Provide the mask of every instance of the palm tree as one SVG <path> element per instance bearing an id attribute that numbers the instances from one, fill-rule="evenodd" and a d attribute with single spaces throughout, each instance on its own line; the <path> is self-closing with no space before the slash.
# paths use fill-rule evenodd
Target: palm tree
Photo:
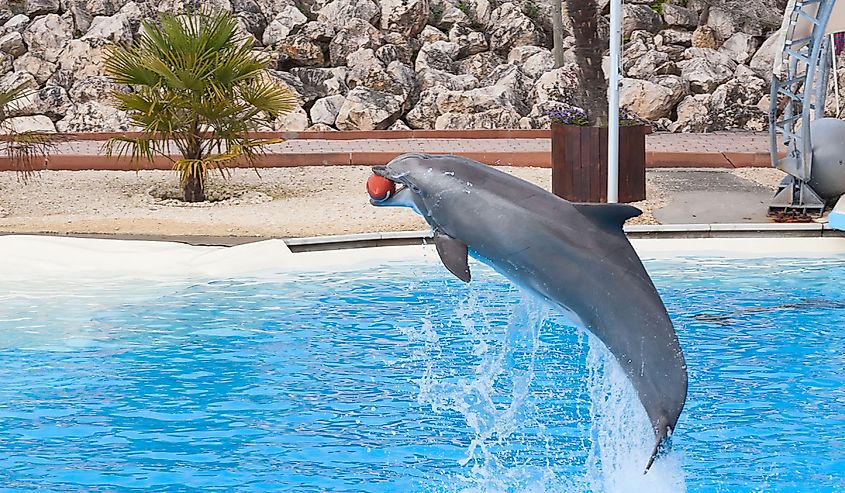
<path id="1" fill-rule="evenodd" d="M 9 119 L 9 115 L 18 109 L 21 103 L 29 98 L 33 91 L 23 86 L 0 90 L 0 131 L 2 135 L 2 147 L 14 170 L 18 172 L 21 179 L 25 182 L 32 177 L 39 163 L 43 165 L 47 163 L 50 151 L 55 147 L 55 136 L 40 131 L 27 131 L 19 132 Z"/>
<path id="2" fill-rule="evenodd" d="M 237 34 L 237 20 L 228 13 L 199 12 L 186 15 L 162 15 L 158 24 L 145 20 L 139 38 L 133 44 L 112 46 L 105 56 L 105 69 L 114 82 L 132 88 L 114 91 L 118 108 L 126 112 L 133 123 L 142 129 L 140 137 L 132 138 L 124 136 L 111 139 L 104 145 L 107 155 L 129 156 L 137 163 L 140 159 L 153 160 L 157 155 L 169 159 L 180 176 L 185 202 L 205 201 L 205 183 L 209 171 L 216 170 L 227 177 L 228 167 L 238 162 L 254 166 L 266 145 L 278 141 L 250 137 L 250 133 L 270 126 L 277 117 L 290 111 L 296 104 L 296 96 L 285 87 L 273 82 L 266 71 L 271 58 L 265 53 L 253 51 L 252 42 Z M 171 146 L 175 146 L 182 158 L 171 158 Z"/>

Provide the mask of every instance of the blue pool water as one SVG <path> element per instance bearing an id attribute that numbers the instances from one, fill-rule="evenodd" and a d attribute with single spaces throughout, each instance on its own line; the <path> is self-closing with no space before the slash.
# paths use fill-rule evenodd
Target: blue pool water
<path id="1" fill-rule="evenodd" d="M 645 479 L 641 476 L 642 454 L 636 446 L 643 418 L 613 363 L 605 360 L 601 347 L 486 268 L 474 264 L 474 282 L 467 288 L 434 263 L 396 263 L 350 273 L 279 274 L 273 278 L 170 282 L 112 280 L 0 284 L 0 491 L 152 491 L 441 492 L 544 491 L 845 492 L 845 258 L 794 261 L 697 258 L 646 262 L 675 322 L 690 369 L 690 393 L 669 453 Z"/>

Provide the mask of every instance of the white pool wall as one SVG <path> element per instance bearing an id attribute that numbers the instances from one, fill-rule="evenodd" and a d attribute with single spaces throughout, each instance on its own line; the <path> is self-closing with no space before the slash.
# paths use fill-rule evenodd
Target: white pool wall
<path id="1" fill-rule="evenodd" d="M 172 242 L 16 235 L 0 236 L 0 275 L 4 278 L 43 278 L 84 277 L 177 278 L 192 277 L 215 278 L 288 272 L 357 270 L 391 261 L 439 261 L 432 245 L 394 246 L 293 253 L 283 240 L 267 240 L 231 247 L 194 246 Z M 845 238 L 754 238 L 673 239 L 636 239 L 631 241 L 641 258 L 662 258 L 704 256 L 747 258 L 758 257 L 811 257 L 845 255 Z"/>

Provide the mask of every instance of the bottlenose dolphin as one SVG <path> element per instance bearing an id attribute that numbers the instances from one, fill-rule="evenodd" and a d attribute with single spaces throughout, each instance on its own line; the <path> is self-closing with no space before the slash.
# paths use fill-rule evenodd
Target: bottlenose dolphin
<path id="1" fill-rule="evenodd" d="M 673 431 L 684 405 L 687 391 L 687 376 L 685 360 L 670 318 L 654 285 L 622 229 L 622 223 L 642 212 L 629 205 L 571 203 L 539 187 L 491 167 L 457 156 L 406 154 L 396 158 L 387 165 L 374 167 L 373 172 L 402 186 L 382 201 L 371 199 L 372 205 L 410 207 L 424 217 L 433 230 L 435 246 L 445 267 L 465 283 L 471 281 L 468 254 L 489 265 L 521 287 L 527 289 L 563 310 L 576 322 L 597 336 L 606 346 L 625 371 L 649 417 L 656 439 L 655 445 L 645 470 L 649 469 L 664 441 Z"/>

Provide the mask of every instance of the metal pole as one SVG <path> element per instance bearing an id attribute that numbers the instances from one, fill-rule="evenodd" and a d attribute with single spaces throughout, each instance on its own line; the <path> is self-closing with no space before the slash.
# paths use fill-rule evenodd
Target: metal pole
<path id="1" fill-rule="evenodd" d="M 840 117 L 840 97 L 838 80 L 837 59 L 836 49 L 834 35 L 832 32 L 830 35 L 831 54 L 833 74 L 834 87 L 836 106 L 836 113 L 835 117 L 838 118 Z M 824 111 L 824 108 L 821 109 Z"/>
<path id="2" fill-rule="evenodd" d="M 618 203 L 618 174 L 619 152 L 619 95 L 620 73 L 619 75 L 621 48 L 621 0 L 610 0 L 610 69 L 608 89 L 608 166 L 607 199 L 608 203 Z"/>

